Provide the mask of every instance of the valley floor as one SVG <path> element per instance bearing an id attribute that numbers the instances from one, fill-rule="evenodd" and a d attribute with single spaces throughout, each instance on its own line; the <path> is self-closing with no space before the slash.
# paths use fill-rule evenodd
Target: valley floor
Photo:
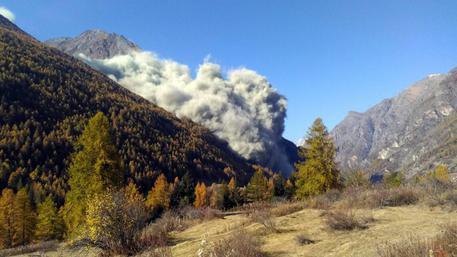
<path id="1" fill-rule="evenodd" d="M 360 215 L 372 215 L 375 221 L 369 225 L 369 229 L 349 231 L 333 231 L 327 227 L 321 215 L 323 210 L 307 209 L 281 217 L 276 218 L 277 225 L 280 229 L 279 233 L 266 233 L 261 225 L 250 222 L 244 215 L 229 216 L 223 219 L 214 220 L 197 225 L 174 235 L 176 245 L 172 247 L 173 257 L 183 257 L 196 256 L 203 237 L 207 237 L 211 241 L 226 236 L 234 230 L 241 227 L 249 233 L 258 237 L 262 244 L 262 250 L 270 256 L 287 257 L 285 256 L 307 257 L 336 256 L 340 257 L 349 256 L 359 256 L 364 257 L 377 256 L 377 248 L 386 242 L 398 241 L 412 235 L 426 238 L 431 237 L 440 232 L 441 226 L 452 221 L 457 221 L 457 212 L 450 212 L 439 209 L 433 209 L 423 206 L 409 206 L 405 207 L 394 207 L 372 210 L 357 210 Z M 302 246 L 296 242 L 296 236 L 303 233 L 316 243 Z"/>
<path id="2" fill-rule="evenodd" d="M 444 210 L 440 208 L 432 208 L 421 205 L 398 207 L 388 207 L 374 210 L 362 209 L 357 210 L 356 214 L 361 215 L 372 216 L 374 220 L 367 229 L 348 231 L 337 231 L 329 229 L 324 220 L 323 210 L 311 209 L 306 209 L 280 217 L 274 218 L 278 229 L 277 233 L 267 232 L 262 225 L 253 222 L 243 214 L 228 216 L 222 219 L 214 219 L 193 226 L 181 232 L 172 232 L 172 249 L 173 257 L 196 257 L 203 238 L 210 242 L 219 240 L 229 235 L 234 231 L 241 229 L 257 238 L 261 244 L 261 248 L 268 256 L 283 257 L 310 257 L 337 256 L 366 257 L 377 256 L 377 249 L 387 242 L 394 242 L 403 240 L 409 236 L 413 236 L 421 238 L 430 238 L 438 234 L 442 230 L 442 225 L 457 221 L 457 212 Z M 76 250 L 54 250 L 44 253 L 27 254 L 21 256 L 97 256 L 98 252 L 93 249 L 80 249 Z M 296 235 L 304 234 L 316 243 L 305 245 L 299 245 L 296 240 Z M 145 252 L 142 256 L 149 256 Z"/>

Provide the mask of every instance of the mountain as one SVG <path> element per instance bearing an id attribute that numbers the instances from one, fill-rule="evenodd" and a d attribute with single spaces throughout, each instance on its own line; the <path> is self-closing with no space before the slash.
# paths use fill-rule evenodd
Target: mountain
<path id="1" fill-rule="evenodd" d="M 48 40 L 45 43 L 73 56 L 77 57 L 114 80 L 118 81 L 121 85 L 181 117 L 186 117 L 210 129 L 219 137 L 228 141 L 229 146 L 244 157 L 265 167 L 288 174 L 293 170 L 293 164 L 298 158 L 297 147 L 293 143 L 282 137 L 280 131 L 284 121 L 281 117 L 286 116 L 281 111 L 282 96 L 271 89 L 258 84 L 265 79 L 258 76 L 254 81 L 250 73 L 245 77 L 238 76 L 236 81 L 249 81 L 252 85 L 234 87 L 233 83 L 229 85 L 222 85 L 217 74 L 217 70 L 205 71 L 210 65 L 200 65 L 201 73 L 197 71 L 195 76 L 199 83 L 208 83 L 212 85 L 195 87 L 188 84 L 192 80 L 190 73 L 186 73 L 187 66 L 168 60 L 160 60 L 150 56 L 150 53 L 144 52 L 132 42 L 128 41 L 122 36 L 97 30 L 89 30 L 74 38 L 64 38 Z M 259 109 L 259 112 L 248 118 L 250 124 L 245 124 L 242 118 L 239 126 L 235 124 L 227 124 L 227 117 L 246 114 L 238 110 L 245 111 L 249 114 Z M 135 46 L 133 47 L 122 47 L 123 51 L 113 51 L 111 45 Z M 107 53 L 112 55 L 105 55 L 95 54 L 93 50 L 98 48 L 97 52 Z M 110 58 L 117 54 L 125 54 L 129 52 L 128 56 Z M 251 88 L 243 95 L 243 88 Z M 208 99 L 215 99 L 227 98 L 214 102 Z M 189 100 L 199 97 L 203 98 L 193 101 Z M 114 40 L 121 43 L 108 43 Z M 107 37 L 112 39 L 107 42 Z"/>
<path id="2" fill-rule="evenodd" d="M 384 100 L 363 113 L 350 112 L 345 119 L 334 128 L 331 133 L 335 141 L 337 149 L 337 160 L 343 170 L 362 168 L 370 172 L 381 172 L 403 170 L 409 176 L 432 169 L 438 164 L 442 163 L 450 166 L 451 170 L 457 166 L 457 116 L 456 112 L 457 104 L 457 68 L 446 74 L 433 74 L 417 82 L 394 98 Z"/>
<path id="3" fill-rule="evenodd" d="M 127 39 L 123 36 L 112 33 L 108 33 L 101 30 L 88 30 L 78 36 L 73 38 L 69 37 L 66 37 L 51 39 L 44 42 L 46 44 L 57 48 L 71 55 L 75 56 L 79 54 L 83 54 L 87 57 L 99 59 L 111 58 L 116 55 L 122 55 L 130 53 L 134 51 L 139 51 L 140 49 L 137 45 Z"/>
<path id="4" fill-rule="evenodd" d="M 231 151 L 226 142 L 220 140 L 205 128 L 186 119 L 181 120 L 157 106 L 125 89 L 104 75 L 82 62 L 56 49 L 41 43 L 22 31 L 0 15 L 0 185 L 0 189 L 7 187 L 17 188 L 27 185 L 33 189 L 31 194 L 52 193 L 61 201 L 68 187 L 66 183 L 67 176 L 66 171 L 72 151 L 72 144 L 82 131 L 89 118 L 99 111 L 105 113 L 112 123 L 115 141 L 124 164 L 126 175 L 137 183 L 143 192 L 151 187 L 155 177 L 160 173 L 164 173 L 170 181 L 177 176 L 181 177 L 188 172 L 194 179 L 209 182 L 226 180 L 231 176 L 236 176 L 240 183 L 245 183 L 253 171 L 247 161 Z"/>

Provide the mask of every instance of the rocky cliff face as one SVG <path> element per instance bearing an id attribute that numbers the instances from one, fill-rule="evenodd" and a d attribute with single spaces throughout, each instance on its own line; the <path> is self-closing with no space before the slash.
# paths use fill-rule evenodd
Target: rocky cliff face
<path id="1" fill-rule="evenodd" d="M 337 147 L 337 160 L 343 170 L 362 168 L 371 172 L 383 172 L 403 169 L 408 175 L 434 168 L 439 163 L 444 163 L 450 165 L 451 169 L 457 165 L 457 158 L 454 157 L 457 149 L 457 125 L 453 122 L 457 120 L 456 110 L 457 106 L 457 69 L 445 74 L 434 74 L 416 83 L 396 97 L 382 101 L 364 113 L 350 112 L 346 118 L 331 131 Z"/>
<path id="2" fill-rule="evenodd" d="M 89 30 L 84 32 L 76 38 L 65 37 L 52 39 L 45 41 L 45 44 L 55 47 L 71 55 L 83 54 L 88 57 L 92 58 L 101 59 L 110 58 L 116 55 L 124 55 L 141 49 L 137 45 L 127 39 L 123 36 L 113 33 L 109 33 L 99 30 Z"/>

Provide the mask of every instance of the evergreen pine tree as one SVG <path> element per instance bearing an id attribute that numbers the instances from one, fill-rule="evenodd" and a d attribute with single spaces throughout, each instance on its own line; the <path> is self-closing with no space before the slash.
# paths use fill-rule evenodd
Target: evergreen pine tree
<path id="1" fill-rule="evenodd" d="M 284 194 L 286 198 L 291 198 L 294 194 L 294 189 L 295 189 L 293 184 L 291 180 L 289 179 L 288 179 L 285 184 L 284 187 Z"/>
<path id="2" fill-rule="evenodd" d="M 60 239 L 62 235 L 62 227 L 63 225 L 56 206 L 51 196 L 48 196 L 43 203 L 40 204 L 38 208 L 37 223 L 35 231 L 35 238 L 42 240 Z"/>
<path id="3" fill-rule="evenodd" d="M 274 190 L 274 196 L 281 196 L 281 197 L 285 196 L 285 187 L 286 181 L 284 177 L 280 174 L 277 173 L 273 175 L 272 180 L 273 178 Z"/>
<path id="4" fill-rule="evenodd" d="M 65 224 L 67 228 L 68 236 L 73 237 L 84 231 L 85 224 L 85 217 L 87 206 L 87 202 L 97 194 L 99 194 L 110 188 L 117 188 L 121 186 L 123 179 L 121 160 L 112 139 L 110 123 L 107 118 L 103 113 L 99 112 L 89 121 L 82 134 L 79 138 L 75 147 L 77 151 L 72 157 L 71 163 L 68 170 L 70 191 L 66 195 L 64 215 Z"/>
<path id="5" fill-rule="evenodd" d="M 325 126 L 320 118 L 317 118 L 309 130 L 307 136 L 304 147 L 300 149 L 299 156 L 306 161 L 296 163 L 295 183 L 296 187 L 296 194 L 297 198 L 301 199 L 307 196 L 321 193 L 329 190 L 333 188 L 338 188 L 340 184 L 340 176 L 336 166 L 335 159 L 336 151 L 332 140 Z"/>
<path id="6" fill-rule="evenodd" d="M 271 195 L 269 191 L 269 184 L 268 179 L 264 176 L 262 168 L 258 168 L 251 178 L 246 188 L 246 200 L 249 202 L 262 201 L 266 201 L 271 199 Z"/>
<path id="7" fill-rule="evenodd" d="M 193 203 L 194 201 L 194 193 L 196 184 L 188 172 L 179 180 L 179 179 L 175 182 L 179 182 L 174 186 L 174 191 L 172 192 L 171 199 L 171 206 L 185 206 Z"/>
<path id="8" fill-rule="evenodd" d="M 13 245 L 24 245 L 29 243 L 32 241 L 35 223 L 35 213 L 33 212 L 28 192 L 27 192 L 26 188 L 23 188 L 18 191 L 14 200 L 14 228 Z"/>
<path id="9" fill-rule="evenodd" d="M 13 245 L 13 237 L 15 233 L 14 222 L 14 193 L 12 189 L 7 188 L 2 191 L 0 201 L 0 248 L 11 248 Z"/>

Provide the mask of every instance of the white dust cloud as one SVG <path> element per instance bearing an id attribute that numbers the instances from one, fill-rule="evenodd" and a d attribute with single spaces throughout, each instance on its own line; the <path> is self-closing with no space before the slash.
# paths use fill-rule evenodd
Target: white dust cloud
<path id="1" fill-rule="evenodd" d="M 251 70 L 243 68 L 233 70 L 223 75 L 220 66 L 206 60 L 198 69 L 195 78 L 192 77 L 189 67 L 170 60 L 164 60 L 149 52 L 134 52 L 127 55 L 121 55 L 108 59 L 93 59 L 80 55 L 82 59 L 128 89 L 171 112 L 175 113 L 178 117 L 186 117 L 208 128 L 221 138 L 227 141 L 232 149 L 247 159 L 253 160 L 286 173 L 290 173 L 292 168 L 281 144 L 287 102 L 285 98 L 275 90 L 266 78 Z"/>
<path id="2" fill-rule="evenodd" d="M 15 14 L 11 11 L 5 7 L 4 6 L 0 6 L 0 15 L 4 16 L 6 18 L 12 22 L 16 21 L 15 20 Z"/>

